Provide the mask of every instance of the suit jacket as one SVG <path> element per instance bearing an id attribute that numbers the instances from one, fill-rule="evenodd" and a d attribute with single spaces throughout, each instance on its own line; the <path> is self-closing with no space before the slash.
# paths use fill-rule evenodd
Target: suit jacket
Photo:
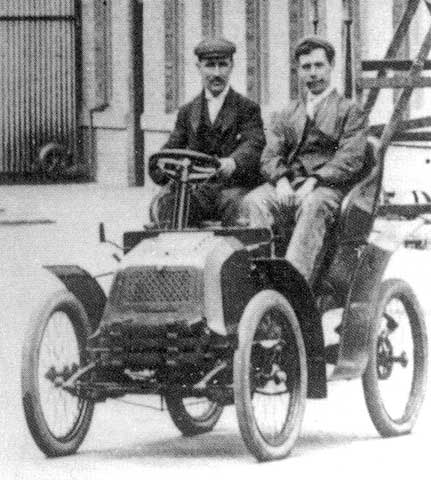
<path id="1" fill-rule="evenodd" d="M 344 190 L 352 186 L 358 179 L 364 164 L 365 157 L 367 121 L 360 108 L 353 102 L 341 96 L 334 90 L 318 107 L 314 119 L 320 143 L 318 152 L 310 152 L 298 155 L 303 139 L 307 119 L 304 102 L 300 100 L 295 101 L 287 108 L 280 112 L 273 115 L 267 137 L 267 144 L 263 152 L 261 170 L 265 180 L 275 184 L 279 178 L 287 175 L 290 167 L 295 160 L 300 160 L 308 176 L 316 176 L 322 184 Z"/>
<path id="2" fill-rule="evenodd" d="M 236 163 L 236 169 L 231 178 L 226 181 L 228 186 L 243 186 L 251 189 L 259 183 L 260 156 L 265 145 L 265 136 L 259 107 L 256 103 L 234 91 L 231 87 L 226 96 L 225 100 L 211 129 L 212 143 L 217 145 L 217 157 L 232 157 Z M 163 148 L 170 149 L 180 149 L 184 148 L 202 152 L 198 132 L 205 96 L 203 92 L 190 102 L 180 108 L 177 117 L 175 127 Z M 150 165 L 150 175 L 156 183 L 163 184 L 167 182 L 158 172 L 157 165 Z"/>

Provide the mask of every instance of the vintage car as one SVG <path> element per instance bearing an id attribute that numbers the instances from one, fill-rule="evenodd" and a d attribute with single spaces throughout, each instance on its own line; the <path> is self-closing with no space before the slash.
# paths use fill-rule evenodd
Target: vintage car
<path id="1" fill-rule="evenodd" d="M 428 361 L 426 332 L 422 310 L 410 286 L 401 279 L 382 279 L 393 250 L 380 239 L 369 237 L 377 214 L 382 181 L 384 153 L 376 139 L 370 139 L 361 179 L 344 200 L 340 217 L 328 240 L 324 263 L 311 286 L 282 256 L 286 236 L 267 229 L 255 229 L 244 226 L 224 228 L 215 223 L 196 228 L 187 228 L 187 202 L 191 189 L 217 173 L 217 159 L 200 153 L 184 150 L 163 150 L 152 157 L 177 186 L 177 202 L 172 224 L 167 229 L 153 226 L 124 234 L 124 255 L 113 278 L 108 299 L 96 280 L 76 265 L 45 266 L 48 271 L 62 281 L 65 289 L 48 298 L 31 320 L 22 354 L 22 398 L 28 426 L 37 445 L 48 457 L 75 453 L 87 434 L 96 403 L 130 394 L 160 394 L 174 423 L 185 436 L 212 431 L 226 405 L 235 404 L 241 434 L 250 452 L 260 461 L 284 458 L 289 454 L 299 434 L 307 398 L 326 398 L 328 381 L 362 377 L 366 403 L 373 423 L 382 436 L 395 436 L 412 431 L 424 397 Z M 342 309 L 342 318 L 338 327 L 339 343 L 325 347 L 322 315 L 330 309 Z M 327 376 L 327 364 L 333 365 L 333 372 Z M 101 241 L 105 241 L 104 228 L 100 230 Z"/>

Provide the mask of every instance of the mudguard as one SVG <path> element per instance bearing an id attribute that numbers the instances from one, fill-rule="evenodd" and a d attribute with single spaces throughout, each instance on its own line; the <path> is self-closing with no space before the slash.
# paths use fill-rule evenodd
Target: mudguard
<path id="1" fill-rule="evenodd" d="M 66 288 L 74 294 L 83 305 L 89 318 L 93 331 L 95 331 L 99 324 L 106 304 L 106 295 L 96 280 L 86 271 L 80 267 L 75 265 L 49 265 L 43 267 L 54 275 L 64 284 Z"/>
<path id="2" fill-rule="evenodd" d="M 249 301 L 258 291 L 251 275 L 250 260 L 250 255 L 240 242 L 233 237 L 224 237 L 222 242 L 214 249 L 208 257 L 205 267 L 205 302 L 208 325 L 212 330 L 221 335 L 236 335 L 238 325 L 244 310 Z"/>
<path id="3" fill-rule="evenodd" d="M 332 376 L 333 379 L 354 378 L 361 376 L 367 365 L 369 354 L 369 340 L 379 288 L 385 271 L 393 252 L 373 244 L 368 244 L 362 253 L 356 270 L 354 274 L 343 315 L 340 334 L 341 338 L 339 356 L 338 361 Z"/>
<path id="4" fill-rule="evenodd" d="M 285 296 L 291 304 L 299 320 L 307 355 L 308 377 L 308 390 L 307 394 L 309 398 L 325 398 L 327 394 L 326 373 L 323 330 L 319 312 L 317 308 L 313 294 L 308 284 L 301 274 L 288 262 L 282 258 L 272 259 L 255 259 L 256 268 L 265 281 L 269 282 L 271 286 Z"/>

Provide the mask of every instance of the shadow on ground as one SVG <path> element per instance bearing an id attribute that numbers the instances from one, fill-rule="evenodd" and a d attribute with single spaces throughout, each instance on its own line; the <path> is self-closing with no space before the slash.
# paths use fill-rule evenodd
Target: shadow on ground
<path id="1" fill-rule="evenodd" d="M 81 457 L 96 455 L 100 459 L 105 458 L 110 460 L 117 459 L 139 459 L 158 458 L 173 459 L 194 457 L 206 459 L 218 457 L 254 460 L 241 439 L 240 433 L 226 432 L 214 432 L 207 434 L 201 435 L 190 438 L 181 436 L 164 440 L 159 440 L 152 442 L 138 442 L 123 449 L 119 448 L 111 448 L 103 450 L 84 450 L 78 454 Z M 312 451 L 319 449 L 324 449 L 380 438 L 376 435 L 362 435 L 322 432 L 316 433 L 306 433 L 301 435 L 296 444 L 292 454 L 295 457 L 301 457 Z"/>

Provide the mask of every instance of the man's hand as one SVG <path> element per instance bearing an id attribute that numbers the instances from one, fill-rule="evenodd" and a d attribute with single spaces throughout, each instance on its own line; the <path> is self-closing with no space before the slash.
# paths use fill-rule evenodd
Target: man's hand
<path id="1" fill-rule="evenodd" d="M 295 198 L 296 194 L 289 182 L 287 178 L 282 177 L 277 181 L 276 188 L 276 192 L 277 198 L 280 204 L 287 206 L 293 206 L 295 203 Z"/>
<path id="2" fill-rule="evenodd" d="M 219 158 L 220 166 L 218 170 L 219 173 L 222 177 L 227 178 L 231 177 L 236 168 L 236 163 L 234 159 L 229 157 L 225 157 L 227 158 Z"/>
<path id="3" fill-rule="evenodd" d="M 300 205 L 306 196 L 310 194 L 314 189 L 318 180 L 314 177 L 310 177 L 296 190 L 295 195 L 296 205 Z"/>

